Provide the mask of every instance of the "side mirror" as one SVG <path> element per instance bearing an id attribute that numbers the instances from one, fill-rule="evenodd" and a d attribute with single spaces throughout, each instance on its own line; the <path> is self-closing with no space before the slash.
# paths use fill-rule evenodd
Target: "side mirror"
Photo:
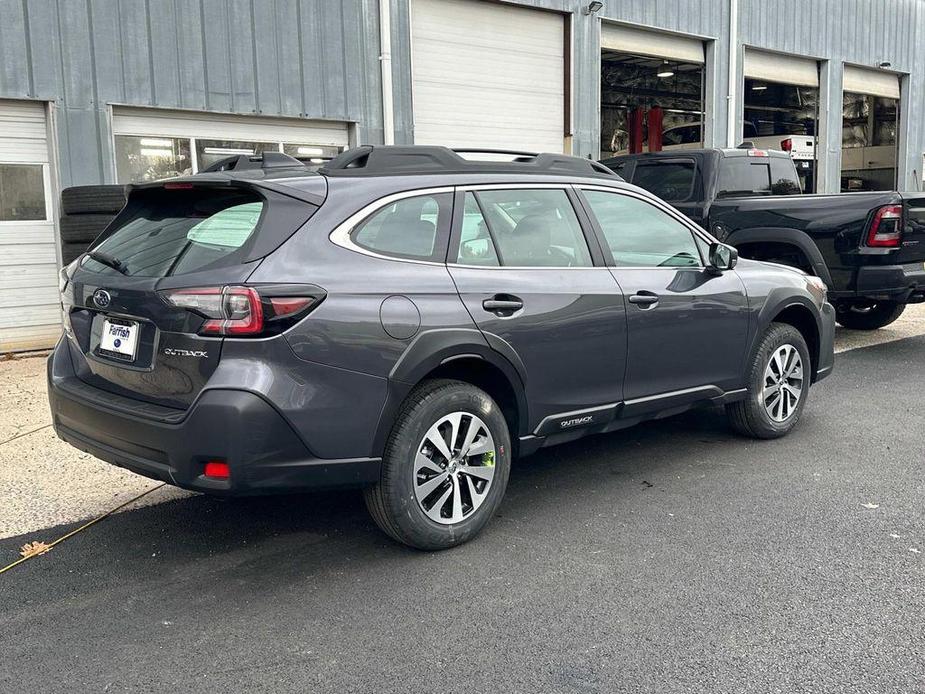
<path id="1" fill-rule="evenodd" d="M 714 243 L 710 245 L 709 254 L 709 264 L 712 269 L 718 272 L 730 270 L 736 266 L 738 258 L 738 252 L 734 247 L 721 243 Z"/>

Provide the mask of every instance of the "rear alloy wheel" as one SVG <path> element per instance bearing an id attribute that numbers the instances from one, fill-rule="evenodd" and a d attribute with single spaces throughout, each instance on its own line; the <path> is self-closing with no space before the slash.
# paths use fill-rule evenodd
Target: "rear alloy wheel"
<path id="1" fill-rule="evenodd" d="M 857 300 L 853 301 L 839 302 L 836 320 L 846 328 L 860 330 L 875 330 L 890 324 L 899 318 L 906 308 L 905 304 L 893 301 L 881 301 L 877 302 Z"/>
<path id="2" fill-rule="evenodd" d="M 747 377 L 747 395 L 743 400 L 727 405 L 726 410 L 731 424 L 737 432 L 753 438 L 770 439 L 786 435 L 798 422 L 806 401 L 811 381 L 811 361 L 807 345 L 801 333 L 789 324 L 773 323 L 766 332 L 753 356 Z"/>
<path id="3" fill-rule="evenodd" d="M 365 491 L 367 507 L 379 527 L 397 541 L 419 549 L 434 550 L 455 546 L 475 536 L 493 515 L 504 494 L 510 470 L 510 441 L 507 423 L 499 407 L 487 393 L 467 383 L 450 380 L 427 381 L 414 390 L 406 399 L 386 446 L 379 483 Z"/>
<path id="4" fill-rule="evenodd" d="M 419 505 L 426 516 L 435 522 L 446 525 L 458 523 L 475 513 L 487 497 L 494 477 L 497 453 L 492 435 L 485 423 L 477 416 L 467 412 L 460 411 L 444 416 L 428 430 L 418 447 L 414 467 L 414 492 Z"/>

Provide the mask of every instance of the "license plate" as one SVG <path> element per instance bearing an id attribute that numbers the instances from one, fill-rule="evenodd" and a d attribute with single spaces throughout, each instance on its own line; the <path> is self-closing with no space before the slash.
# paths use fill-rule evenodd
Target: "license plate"
<path id="1" fill-rule="evenodd" d="M 131 321 L 116 319 L 104 319 L 100 345 L 100 351 L 127 361 L 134 361 L 139 329 L 139 324 Z"/>

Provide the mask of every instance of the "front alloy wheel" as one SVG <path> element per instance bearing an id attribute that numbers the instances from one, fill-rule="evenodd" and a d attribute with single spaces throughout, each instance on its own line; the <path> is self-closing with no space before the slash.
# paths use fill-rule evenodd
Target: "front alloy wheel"
<path id="1" fill-rule="evenodd" d="M 481 506 L 490 490 L 495 470 L 494 463 L 496 454 L 494 440 L 487 426 L 478 416 L 467 412 L 454 412 L 439 419 L 426 433 L 417 449 L 414 468 L 414 490 L 416 500 L 427 517 L 440 524 L 456 524 L 467 518 Z"/>
<path id="2" fill-rule="evenodd" d="M 754 438 L 769 439 L 786 435 L 798 422 L 806 402 L 812 378 L 812 364 L 806 340 L 797 328 L 788 324 L 772 323 L 761 338 L 751 356 L 745 376 L 746 396 L 741 400 L 728 404 L 726 408 L 732 427 L 740 433 Z"/>
<path id="3" fill-rule="evenodd" d="M 798 350 L 792 344 L 784 344 L 774 351 L 765 370 L 762 397 L 768 416 L 775 422 L 784 422 L 795 413 L 802 397 L 804 380 L 803 364 Z"/>

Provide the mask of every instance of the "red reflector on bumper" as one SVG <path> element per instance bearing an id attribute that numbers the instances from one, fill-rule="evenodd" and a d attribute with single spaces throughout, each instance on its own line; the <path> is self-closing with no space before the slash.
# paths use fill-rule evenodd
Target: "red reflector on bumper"
<path id="1" fill-rule="evenodd" d="M 229 466 L 225 461 L 214 460 L 205 462 L 204 475 L 209 478 L 226 480 L 230 478 L 230 470 Z"/>

